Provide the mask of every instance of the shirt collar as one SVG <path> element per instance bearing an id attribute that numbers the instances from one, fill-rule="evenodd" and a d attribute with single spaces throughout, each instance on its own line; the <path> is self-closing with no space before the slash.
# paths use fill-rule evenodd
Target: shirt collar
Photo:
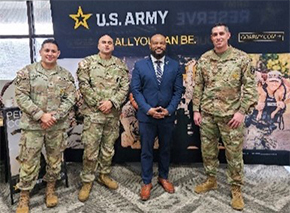
<path id="1" fill-rule="evenodd" d="M 212 57 L 211 58 L 215 60 L 223 60 L 227 59 L 232 52 L 232 48 L 233 50 L 232 46 L 228 46 L 230 47 L 224 52 L 220 54 L 217 54 L 214 50 L 213 48 L 212 52 L 213 51 Z"/>
<path id="2" fill-rule="evenodd" d="M 97 59 L 98 63 L 102 64 L 104 66 L 109 66 L 113 64 L 115 64 L 115 60 L 113 56 L 112 55 L 110 59 L 102 59 L 98 53 L 97 55 Z"/>
<path id="3" fill-rule="evenodd" d="M 164 55 L 161 59 L 157 59 L 151 54 L 150 56 L 153 63 L 156 61 L 161 61 L 162 65 L 163 63 L 164 65 L 165 57 Z"/>
<path id="4" fill-rule="evenodd" d="M 42 73 L 46 75 L 52 75 L 56 73 L 58 73 L 59 69 L 60 70 L 58 65 L 56 64 L 54 68 L 52 69 L 47 69 L 43 68 L 42 63 L 41 65 L 41 61 L 39 62 L 37 62 L 37 71 Z"/>

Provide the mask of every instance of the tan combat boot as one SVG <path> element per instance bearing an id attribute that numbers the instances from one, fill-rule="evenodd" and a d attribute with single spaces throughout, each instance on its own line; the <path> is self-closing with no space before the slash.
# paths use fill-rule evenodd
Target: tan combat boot
<path id="1" fill-rule="evenodd" d="M 55 183 L 57 182 L 53 181 L 55 182 L 47 182 L 46 191 L 46 205 L 48 208 L 55 207 L 58 203 L 58 198 L 55 192 Z"/>
<path id="2" fill-rule="evenodd" d="M 117 182 L 110 178 L 109 175 L 105 174 L 100 174 L 97 180 L 100 183 L 104 185 L 110 189 L 113 189 L 114 190 L 118 188 L 118 186 Z"/>
<path id="3" fill-rule="evenodd" d="M 83 184 L 81 190 L 79 192 L 78 198 L 81 202 L 85 202 L 89 197 L 90 192 L 92 187 L 92 182 L 83 182 Z"/>
<path id="4" fill-rule="evenodd" d="M 194 190 L 195 192 L 199 194 L 199 193 L 203 193 L 208 191 L 210 190 L 217 189 L 217 181 L 215 177 L 211 176 L 209 176 L 205 182 L 196 186 Z"/>
<path id="5" fill-rule="evenodd" d="M 21 190 L 20 195 L 20 197 L 18 205 L 16 211 L 16 213 L 29 213 L 29 199 L 30 199 L 29 195 L 29 191 L 27 190 Z"/>
<path id="6" fill-rule="evenodd" d="M 233 209 L 238 210 L 243 210 L 244 206 L 244 201 L 242 196 L 241 187 L 236 185 L 232 185 L 231 190 L 232 196 L 232 200 L 231 205 Z"/>

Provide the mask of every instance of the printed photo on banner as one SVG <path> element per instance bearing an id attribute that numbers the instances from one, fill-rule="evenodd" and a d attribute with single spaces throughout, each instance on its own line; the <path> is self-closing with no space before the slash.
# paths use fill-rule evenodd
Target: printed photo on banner
<path id="1" fill-rule="evenodd" d="M 290 81 L 290 67 L 289 63 L 290 59 L 290 54 L 256 54 L 254 55 L 250 55 L 253 61 L 253 64 L 255 68 L 257 81 L 257 88 L 259 96 L 258 103 L 252 113 L 246 117 L 245 124 L 247 128 L 244 146 L 245 149 L 272 150 L 290 150 L 290 145 L 289 141 L 290 135 Z"/>

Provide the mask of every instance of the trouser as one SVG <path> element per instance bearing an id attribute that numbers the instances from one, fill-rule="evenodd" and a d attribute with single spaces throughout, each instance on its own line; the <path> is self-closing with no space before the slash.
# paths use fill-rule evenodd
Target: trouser
<path id="1" fill-rule="evenodd" d="M 232 116 L 222 117 L 214 116 L 206 113 L 202 113 L 202 122 L 200 130 L 201 136 L 201 147 L 204 167 L 205 171 L 208 176 L 216 176 L 217 172 L 217 169 L 219 165 L 218 156 L 219 151 L 218 147 L 219 139 L 221 138 L 224 144 L 225 148 L 225 153 L 227 161 L 227 171 L 228 183 L 236 185 L 243 185 L 243 152 L 242 154 L 244 136 L 243 133 L 244 124 L 243 123 L 236 129 L 231 129 L 227 123 L 232 119 Z"/>
<path id="2" fill-rule="evenodd" d="M 22 133 L 20 141 L 20 153 L 17 158 L 20 163 L 20 181 L 17 185 L 17 188 L 24 190 L 32 190 L 38 178 L 40 167 L 40 162 L 41 152 L 43 145 L 45 146 L 46 156 L 46 173 L 42 180 L 49 182 L 55 181 L 60 178 L 61 164 L 63 157 L 63 152 L 67 143 L 67 134 L 65 130 L 51 131 L 41 131 L 43 130 L 36 131 L 26 130 L 22 130 Z"/>
<path id="3" fill-rule="evenodd" d="M 111 171 L 111 165 L 112 159 L 114 155 L 114 145 L 119 136 L 119 118 L 112 117 L 108 117 L 105 119 L 97 121 L 93 121 L 87 116 L 84 120 L 84 125 L 82 135 L 82 141 L 84 144 L 83 165 L 83 169 L 80 175 L 82 182 L 91 182 L 95 180 L 95 173 L 98 168 L 100 174 L 109 174 Z"/>
<path id="4" fill-rule="evenodd" d="M 141 157 L 142 175 L 142 179 L 144 184 L 148 184 L 152 182 L 151 181 L 153 174 L 153 148 L 156 135 L 159 143 L 159 148 L 158 153 L 159 151 L 158 165 L 159 177 L 164 179 L 168 179 L 169 166 L 170 160 L 170 142 L 172 137 L 172 133 L 174 126 L 173 122 L 167 123 L 160 121 L 153 123 L 149 123 L 139 122 L 139 130 L 141 138 Z"/>

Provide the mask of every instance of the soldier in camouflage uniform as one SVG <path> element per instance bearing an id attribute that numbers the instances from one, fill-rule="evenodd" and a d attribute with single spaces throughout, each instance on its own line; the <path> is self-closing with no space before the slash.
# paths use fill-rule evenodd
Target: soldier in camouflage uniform
<path id="1" fill-rule="evenodd" d="M 98 44 L 99 53 L 95 55 L 89 56 L 80 62 L 77 73 L 80 91 L 84 99 L 84 103 L 81 108 L 81 112 L 84 116 L 84 123 L 82 135 L 82 141 L 85 147 L 83 158 L 83 169 L 80 175 L 83 185 L 79 193 L 79 200 L 83 202 L 87 200 L 95 177 L 95 173 L 98 167 L 99 173 L 97 181 L 111 189 L 118 189 L 118 184 L 113 180 L 109 176 L 111 169 L 111 163 L 114 152 L 114 144 L 119 135 L 119 118 L 122 104 L 126 99 L 128 93 L 129 87 L 128 70 L 126 65 L 119 59 L 111 55 L 114 49 L 113 39 L 109 35 L 104 35 L 99 39 Z"/>
<path id="2" fill-rule="evenodd" d="M 229 183 L 232 185 L 232 208 L 239 210 L 244 209 L 244 204 L 241 192 L 241 187 L 243 184 L 243 157 L 242 153 L 243 143 L 244 116 L 257 101 L 257 95 L 254 71 L 251 67 L 251 62 L 246 53 L 234 48 L 228 44 L 230 33 L 228 27 L 223 24 L 217 24 L 212 30 L 211 39 L 215 48 L 202 55 L 198 62 L 195 83 L 196 83 L 193 94 L 193 101 L 194 121 L 196 125 L 200 126 L 202 155 L 205 171 L 208 177 L 205 182 L 195 187 L 195 193 L 201 193 L 217 188 L 216 174 L 219 163 L 218 158 L 218 146 L 219 138 L 221 137 L 225 147 L 228 169 L 227 174 Z"/>
<path id="3" fill-rule="evenodd" d="M 29 212 L 29 193 L 33 188 L 38 177 L 40 166 L 40 159 L 42 147 L 45 146 L 46 152 L 46 160 L 47 162 L 46 173 L 43 179 L 47 182 L 46 195 L 46 203 L 47 207 L 53 207 L 57 205 L 58 199 L 55 193 L 55 183 L 57 179 L 60 179 L 60 175 L 63 149 L 65 149 L 67 136 L 66 132 L 69 122 L 67 118 L 69 111 L 75 103 L 75 91 L 74 79 L 68 71 L 57 65 L 56 61 L 60 53 L 57 43 L 53 39 L 48 39 L 43 42 L 40 52 L 41 58 L 41 62 L 37 62 L 27 66 L 18 72 L 15 82 L 16 87 L 15 91 L 15 95 L 18 106 L 22 111 L 22 115 L 20 123 L 21 132 L 20 149 L 20 153 L 17 158 L 20 163 L 20 182 L 16 185 L 21 191 L 19 204 L 16 212 Z"/>

